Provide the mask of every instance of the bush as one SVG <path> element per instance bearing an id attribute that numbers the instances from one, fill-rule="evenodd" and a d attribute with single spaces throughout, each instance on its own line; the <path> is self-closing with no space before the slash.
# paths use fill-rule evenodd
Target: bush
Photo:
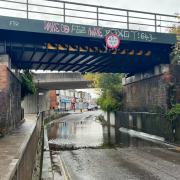
<path id="1" fill-rule="evenodd" d="M 93 82 L 93 86 L 94 88 L 98 88 L 100 91 L 99 90 L 100 97 L 97 101 L 97 103 L 101 108 L 102 110 L 107 111 L 114 111 L 122 109 L 122 80 L 123 74 L 115 73 L 99 73 L 101 74 L 95 73 L 97 74 L 87 74 L 83 77 L 85 77 L 85 79 L 90 80 Z"/>
<path id="2" fill-rule="evenodd" d="M 122 98 L 120 90 L 119 92 L 108 90 L 107 90 L 101 95 L 102 96 L 98 99 L 97 104 L 100 105 L 101 109 L 105 111 L 110 111 L 108 112 L 113 111 L 120 110 L 122 107 Z"/>
<path id="3" fill-rule="evenodd" d="M 179 123 L 177 123 L 180 118 L 180 104 L 177 104 L 173 106 L 167 114 L 166 112 L 166 118 L 168 122 L 167 125 L 166 139 L 173 142 L 176 141 L 176 131 L 178 124 Z"/>
<path id="4" fill-rule="evenodd" d="M 180 104 L 176 104 L 176 105 L 172 107 L 168 113 L 166 114 L 167 120 L 169 120 L 171 123 L 176 121 L 180 116 Z"/>

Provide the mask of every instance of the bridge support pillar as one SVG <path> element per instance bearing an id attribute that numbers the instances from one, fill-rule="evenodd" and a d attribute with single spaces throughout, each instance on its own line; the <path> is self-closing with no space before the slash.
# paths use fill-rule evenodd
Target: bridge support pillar
<path id="1" fill-rule="evenodd" d="M 11 66 L 11 60 L 9 56 L 10 55 L 4 54 L 2 55 L 0 55 L 0 65 L 6 65 L 10 70 Z"/>
<path id="2" fill-rule="evenodd" d="M 21 110 L 21 85 L 19 80 L 16 76 L 11 70 L 11 63 L 9 56 L 6 54 L 0 56 L 0 133 L 3 134 L 14 128 L 19 121 L 20 121 L 22 117 Z"/>
<path id="3" fill-rule="evenodd" d="M 160 65 L 155 67 L 150 71 L 148 71 L 144 73 L 139 74 L 135 74 L 134 76 L 124 78 L 123 81 L 123 89 L 125 98 L 124 102 L 125 106 L 126 111 L 135 111 L 142 112 L 144 111 L 149 112 L 166 111 L 173 105 L 171 104 L 180 103 L 180 66 L 178 65 Z"/>

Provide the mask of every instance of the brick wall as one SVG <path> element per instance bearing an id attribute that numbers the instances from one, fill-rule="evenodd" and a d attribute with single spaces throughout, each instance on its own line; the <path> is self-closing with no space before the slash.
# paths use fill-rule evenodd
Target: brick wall
<path id="1" fill-rule="evenodd" d="M 50 109 L 57 109 L 58 108 L 58 104 L 57 101 L 58 103 L 57 99 L 56 90 L 51 90 L 49 94 L 50 102 Z"/>
<path id="2" fill-rule="evenodd" d="M 8 71 L 9 83 L 9 94 L 10 102 L 9 113 L 9 117 L 13 123 L 15 123 L 16 126 L 18 124 L 22 117 L 21 116 L 21 84 L 19 80 L 13 73 L 10 72 L 12 71 Z"/>
<path id="3" fill-rule="evenodd" d="M 15 127 L 17 123 L 21 120 L 21 85 L 19 81 L 15 76 L 8 68 L 6 65 L 0 65 L 0 132 L 6 133 L 7 132 Z"/>
<path id="4" fill-rule="evenodd" d="M 6 120 L 8 117 L 7 113 L 8 105 L 7 93 L 8 89 L 8 75 L 7 66 L 5 65 L 0 65 L 0 131 L 6 131 Z"/>
<path id="5" fill-rule="evenodd" d="M 124 102 L 125 110 L 130 111 L 155 111 L 163 109 L 166 110 L 169 108 L 172 93 L 175 93 L 176 98 L 176 102 L 180 102 L 180 88 L 179 84 L 180 78 L 180 66 L 173 66 L 171 65 L 165 72 L 159 73 L 161 74 L 151 76 L 147 78 L 143 78 L 140 80 L 134 82 L 128 83 L 123 87 L 124 97 Z M 174 92 L 170 91 L 172 84 L 176 85 L 175 86 L 175 90 Z"/>

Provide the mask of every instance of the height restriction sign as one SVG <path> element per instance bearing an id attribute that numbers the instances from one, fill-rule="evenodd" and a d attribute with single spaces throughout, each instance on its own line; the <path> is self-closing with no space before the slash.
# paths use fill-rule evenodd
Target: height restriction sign
<path id="1" fill-rule="evenodd" d="M 118 36 L 114 34 L 110 34 L 106 36 L 106 46 L 109 48 L 113 49 L 117 49 L 118 48 L 120 44 L 120 40 L 119 36 Z"/>

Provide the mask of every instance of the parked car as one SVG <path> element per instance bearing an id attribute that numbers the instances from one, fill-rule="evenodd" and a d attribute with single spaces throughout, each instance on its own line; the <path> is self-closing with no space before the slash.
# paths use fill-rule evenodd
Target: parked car
<path id="1" fill-rule="evenodd" d="M 98 110 L 98 106 L 93 104 L 89 104 L 87 108 L 88 110 L 89 111 Z"/>

